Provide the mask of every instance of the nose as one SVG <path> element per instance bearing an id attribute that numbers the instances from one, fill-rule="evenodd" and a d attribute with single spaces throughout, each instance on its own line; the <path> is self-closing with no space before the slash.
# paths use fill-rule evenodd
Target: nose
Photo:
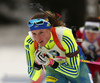
<path id="1" fill-rule="evenodd" d="M 42 38 L 40 38 L 40 35 L 39 35 L 38 34 L 34 36 L 35 40 L 38 41 Z"/>

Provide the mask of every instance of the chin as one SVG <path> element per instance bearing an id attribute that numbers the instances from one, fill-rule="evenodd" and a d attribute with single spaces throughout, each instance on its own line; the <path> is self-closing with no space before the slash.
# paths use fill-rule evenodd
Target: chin
<path id="1" fill-rule="evenodd" d="M 93 42 L 93 40 L 88 41 L 91 42 Z"/>
<path id="2" fill-rule="evenodd" d="M 42 47 L 46 45 L 43 44 L 38 44 Z"/>

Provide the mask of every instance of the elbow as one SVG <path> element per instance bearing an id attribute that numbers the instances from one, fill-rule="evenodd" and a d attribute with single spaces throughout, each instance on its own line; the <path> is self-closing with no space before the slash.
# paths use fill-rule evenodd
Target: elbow
<path id="1" fill-rule="evenodd" d="M 73 78 L 77 78 L 79 76 L 80 72 L 79 70 L 76 70 L 76 73 L 73 74 Z"/>

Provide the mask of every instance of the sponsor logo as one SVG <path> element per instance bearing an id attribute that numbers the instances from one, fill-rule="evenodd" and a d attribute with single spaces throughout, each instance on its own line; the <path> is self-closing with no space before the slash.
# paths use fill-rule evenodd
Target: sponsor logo
<path id="1" fill-rule="evenodd" d="M 54 77 L 50 76 L 47 76 L 46 81 L 49 82 L 56 82 L 58 79 Z"/>

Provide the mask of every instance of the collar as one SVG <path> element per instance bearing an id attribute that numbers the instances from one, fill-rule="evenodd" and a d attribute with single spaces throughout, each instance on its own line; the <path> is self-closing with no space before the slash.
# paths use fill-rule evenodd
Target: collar
<path id="1" fill-rule="evenodd" d="M 51 37 L 47 43 L 44 47 L 47 49 L 52 49 L 54 47 L 55 43 L 53 39 L 52 33 L 51 32 Z"/>

